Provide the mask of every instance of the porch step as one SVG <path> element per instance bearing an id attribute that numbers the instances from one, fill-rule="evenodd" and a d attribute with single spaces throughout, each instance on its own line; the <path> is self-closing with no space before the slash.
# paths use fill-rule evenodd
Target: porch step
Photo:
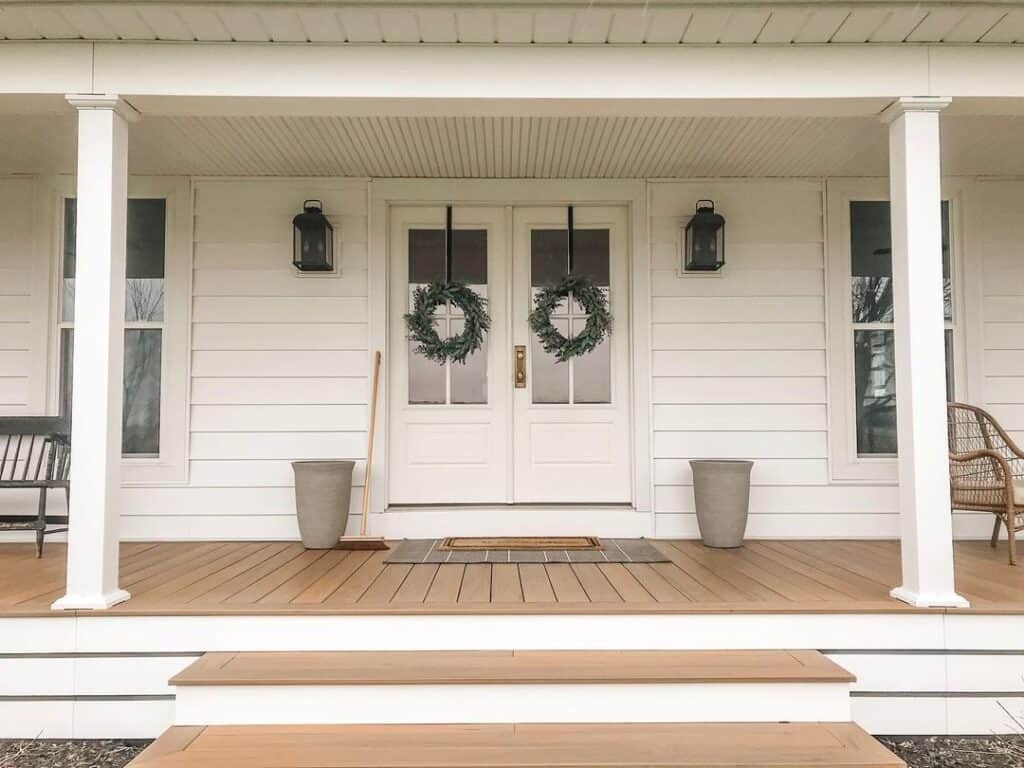
<path id="1" fill-rule="evenodd" d="M 130 763 L 130 768 L 360 768 L 513 768 L 620 768 L 626 766 L 656 766 L 663 768 L 898 768 L 905 764 L 853 723 L 732 724 L 502 724 L 482 725 L 443 725 L 174 727 Z"/>
<path id="2" fill-rule="evenodd" d="M 854 676 L 815 651 L 413 651 L 389 652 L 209 653 L 169 681 L 176 687 L 176 725 L 371 724 L 539 722 L 547 723 L 848 721 L 850 716 L 849 688 Z"/>

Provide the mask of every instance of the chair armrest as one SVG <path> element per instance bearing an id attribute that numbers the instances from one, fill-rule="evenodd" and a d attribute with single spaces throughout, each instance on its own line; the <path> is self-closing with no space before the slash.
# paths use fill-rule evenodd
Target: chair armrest
<path id="1" fill-rule="evenodd" d="M 949 453 L 949 461 L 964 465 L 977 464 L 985 467 L 985 474 L 992 474 L 992 462 L 998 464 L 1002 472 L 1002 480 L 996 477 L 991 478 L 988 485 L 995 487 L 1002 485 L 1008 494 L 1007 498 L 1012 500 L 1014 495 L 1013 478 L 1020 476 L 1015 474 L 1009 460 L 996 451 L 987 449 L 958 454 L 954 453 Z"/>

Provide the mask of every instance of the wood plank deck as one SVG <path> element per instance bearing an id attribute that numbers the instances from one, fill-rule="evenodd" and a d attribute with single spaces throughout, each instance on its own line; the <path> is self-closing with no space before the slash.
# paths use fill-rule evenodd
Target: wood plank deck
<path id="1" fill-rule="evenodd" d="M 849 683 L 855 680 L 853 675 L 815 650 L 751 650 L 695 651 L 633 650 L 628 651 L 492 650 L 484 651 L 356 651 L 334 652 L 208 652 L 170 680 L 172 686 L 214 686 L 455 685 L 584 683 L 588 684 L 665 683 L 738 683 L 761 682 L 786 683 Z"/>
<path id="2" fill-rule="evenodd" d="M 448 768 L 493 766 L 526 768 L 556 766 L 580 768 L 614 768 L 629 766 L 752 768 L 900 768 L 905 764 L 853 723 L 686 723 L 682 724 L 548 724 L 324 726 L 220 726 L 172 728 L 130 764 L 135 768 L 354 768 L 373 765 L 394 768 Z"/>
<path id="3" fill-rule="evenodd" d="M 392 613 L 796 613 L 850 613 L 918 610 L 887 597 L 890 588 L 899 582 L 899 544 L 891 541 L 752 541 L 740 550 L 711 550 L 694 541 L 655 541 L 672 562 L 651 564 L 386 565 L 386 552 L 307 551 L 297 542 L 143 542 L 122 544 L 121 584 L 134 597 L 110 612 L 129 615 L 322 614 Z M 65 546 L 47 543 L 43 559 L 36 560 L 32 544 L 0 544 L 0 616 L 67 615 L 49 611 L 50 604 L 63 594 Z M 995 552 L 984 542 L 959 542 L 955 545 L 957 588 L 971 603 L 970 611 L 982 613 L 1024 613 L 1024 566 L 1009 567 L 1003 543 Z"/>

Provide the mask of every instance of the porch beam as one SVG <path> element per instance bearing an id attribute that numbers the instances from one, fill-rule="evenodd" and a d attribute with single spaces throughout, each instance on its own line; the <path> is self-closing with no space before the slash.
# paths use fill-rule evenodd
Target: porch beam
<path id="1" fill-rule="evenodd" d="M 1024 47 L 1009 45 L 845 45 L 837 46 L 533 45 L 298 45 L 246 43 L 6 42 L 0 49 L 0 94 L 91 92 L 122 94 L 131 97 L 203 97 L 229 98 L 422 100 L 426 102 L 460 104 L 476 99 L 521 110 L 521 101 L 539 107 L 553 99 L 578 104 L 581 115 L 596 101 L 611 104 L 644 103 L 673 107 L 706 101 L 791 99 L 800 102 L 884 99 L 886 103 L 906 93 L 939 93 L 968 98 L 1024 98 Z"/>
<path id="2" fill-rule="evenodd" d="M 121 472 L 127 194 L 127 121 L 137 119 L 137 112 L 117 95 L 67 96 L 67 100 L 78 112 L 78 132 L 74 360 L 73 364 L 71 489 L 66 594 L 52 605 L 56 609 L 105 609 L 130 597 L 118 584 Z"/>
<path id="3" fill-rule="evenodd" d="M 954 581 L 953 540 L 946 429 L 946 397 L 942 258 L 939 114 L 952 100 L 948 98 L 912 98 L 897 99 L 881 116 L 889 127 L 893 291 L 895 324 L 899 491 L 902 553 L 902 584 L 891 592 L 892 596 L 916 606 L 967 607 L 967 601 L 956 593 Z"/>

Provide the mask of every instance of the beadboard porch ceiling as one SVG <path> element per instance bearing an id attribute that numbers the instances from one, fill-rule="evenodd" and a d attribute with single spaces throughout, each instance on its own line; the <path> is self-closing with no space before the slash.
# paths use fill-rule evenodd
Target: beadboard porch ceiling
<path id="1" fill-rule="evenodd" d="M 1015 43 L 1024 41 L 1024 9 L 1009 0 L 965 0 L 942 2 L 840 0 L 752 2 L 693 0 L 685 2 L 649 2 L 645 0 L 554 2 L 511 0 L 428 0 L 412 4 L 395 0 L 364 0 L 355 4 L 322 0 L 253 2 L 249 0 L 99 2 L 72 3 L 61 0 L 29 0 L 4 3 L 0 18 L 0 38 L 15 40 L 51 39 L 208 41 L 217 42 L 449 44 L 651 44 L 680 45 L 749 44 L 802 45 L 864 43 L 886 44 L 903 43 Z"/>
<path id="2" fill-rule="evenodd" d="M 875 117 L 752 116 L 748 117 L 642 116 L 541 117 L 309 116 L 211 116 L 151 115 L 130 127 L 129 170 L 138 175 L 419 177 L 428 178 L 650 178 L 880 176 L 888 173 L 887 130 Z M 943 172 L 950 175 L 1024 175 L 1024 116 L 943 116 L 942 120 Z M 75 165 L 75 115 L 65 114 L 0 114 L 0 173 L 73 173 Z"/>

